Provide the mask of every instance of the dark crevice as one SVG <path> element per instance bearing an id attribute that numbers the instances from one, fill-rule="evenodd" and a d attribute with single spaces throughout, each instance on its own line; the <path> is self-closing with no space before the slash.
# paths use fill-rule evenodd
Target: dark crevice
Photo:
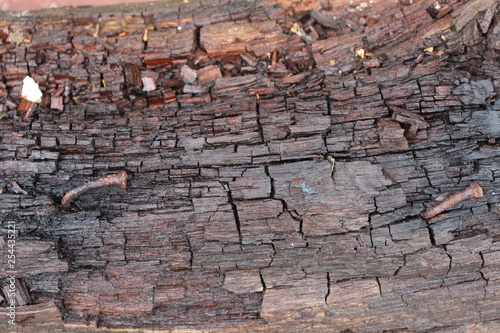
<path id="1" fill-rule="evenodd" d="M 275 198 L 275 186 L 274 179 L 275 178 L 271 177 L 267 164 L 264 168 L 264 169 L 266 176 L 270 178 L 271 185 L 270 194 L 270 198 L 272 198 L 278 200 L 282 203 L 283 209 L 283 211 L 288 213 L 292 219 L 299 222 L 299 233 L 304 239 L 303 228 L 303 220 L 300 214 L 298 214 L 296 210 L 289 211 L 288 205 L 284 199 Z"/>
<path id="2" fill-rule="evenodd" d="M 481 264 L 481 268 L 484 268 L 485 267 L 485 263 L 484 256 L 482 251 L 480 251 L 479 254 L 481 258 L 482 263 Z"/>
<path id="3" fill-rule="evenodd" d="M 484 292 L 484 297 L 486 297 L 487 293 L 487 288 L 489 283 L 489 279 L 485 277 L 485 276 L 481 269 L 478 270 L 481 277 L 485 282 L 485 284 L 483 288 Z M 482 261 L 481 266 L 481 268 L 484 268 L 485 264 L 484 257 L 482 252 L 479 252 Z"/>
<path id="4" fill-rule="evenodd" d="M 397 276 L 402 268 L 406 265 L 406 255 L 403 255 L 403 264 L 399 267 L 398 268 L 394 273 L 393 276 Z"/>
<path id="5" fill-rule="evenodd" d="M 283 199 L 278 199 L 276 200 L 280 200 L 283 206 L 283 211 L 287 212 L 293 220 L 298 221 L 299 223 L 299 229 L 298 233 L 305 239 L 304 237 L 303 228 L 303 219 L 301 215 L 295 210 L 289 210 L 288 206 L 285 200 Z"/>
<path id="6" fill-rule="evenodd" d="M 242 238 L 240 221 L 237 209 L 237 207 L 233 199 L 232 195 L 232 191 L 231 191 L 228 183 L 226 182 L 222 182 L 222 184 L 227 193 L 228 197 L 228 203 L 231 205 L 234 217 L 239 238 L 239 243 L 241 246 L 242 242 Z"/>
<path id="7" fill-rule="evenodd" d="M 327 282 L 327 292 L 325 296 L 325 304 L 329 309 L 328 302 L 328 298 L 330 294 L 331 290 L 331 287 L 330 274 L 328 271 L 326 276 Z"/>
<path id="8" fill-rule="evenodd" d="M 391 224 L 389 224 L 388 226 L 387 224 L 388 230 L 388 232 L 392 242 L 394 242 L 394 240 L 393 236 L 391 232 Z"/>
<path id="9" fill-rule="evenodd" d="M 375 208 L 375 212 L 368 214 L 368 221 L 369 233 L 371 246 L 373 249 L 374 245 L 372 232 L 373 230 L 372 217 L 378 210 L 376 201 L 376 197 L 373 198 L 373 203 Z M 376 251 L 376 246 L 374 250 Z"/>
<path id="10" fill-rule="evenodd" d="M 268 267 L 271 267 L 277 252 L 276 253 L 276 248 L 273 241 L 272 243 L 271 241 L 271 245 L 273 252 L 271 256 L 271 259 L 268 265 Z"/>
<path id="11" fill-rule="evenodd" d="M 261 283 L 263 288 L 263 292 L 265 292 L 267 289 L 267 287 L 263 277 L 262 272 L 263 271 L 259 270 L 259 274 Z"/>
<path id="12" fill-rule="evenodd" d="M 327 115 L 330 116 L 332 115 L 331 108 L 331 102 L 329 97 L 327 94 L 326 98 L 327 110 Z"/>
<path id="13" fill-rule="evenodd" d="M 274 198 L 275 194 L 274 178 L 270 175 L 268 166 L 266 164 L 264 167 L 264 171 L 266 175 L 270 180 L 270 198 Z"/>
<path id="14" fill-rule="evenodd" d="M 375 277 L 379 290 L 380 297 L 381 295 L 382 297 L 382 291 L 380 281 L 378 277 Z"/>
<path id="15" fill-rule="evenodd" d="M 369 214 L 369 224 L 368 231 L 370 239 L 370 247 L 374 248 L 375 254 L 376 252 L 376 246 L 374 246 L 373 237 L 373 227 L 371 221 L 371 217 Z"/>
<path id="16" fill-rule="evenodd" d="M 126 250 L 128 241 L 127 234 L 125 233 L 123 233 L 124 240 L 123 245 L 123 253 L 125 262 L 128 262 L 127 255 L 127 248 Z"/>
<path id="17" fill-rule="evenodd" d="M 188 236 L 186 236 L 186 240 L 188 245 L 189 259 L 189 268 L 192 269 L 193 267 L 194 253 L 192 245 L 190 240 Z"/>
<path id="18" fill-rule="evenodd" d="M 452 268 L 452 258 L 451 256 L 446 249 L 446 247 L 444 244 L 443 247 L 447 256 L 449 257 L 449 266 L 447 271 L 445 275 L 445 277 L 447 277 Z"/>
<path id="19" fill-rule="evenodd" d="M 263 128 L 260 122 L 260 103 L 259 98 L 257 98 L 256 103 L 256 121 L 258 128 L 259 137 L 261 141 L 261 143 L 265 143 Z"/>
<path id="20" fill-rule="evenodd" d="M 102 87 L 100 88 L 105 87 L 105 82 L 104 77 L 102 71 L 100 74 L 100 87 Z"/>
<path id="21" fill-rule="evenodd" d="M 426 226 L 428 230 L 431 243 L 434 246 L 436 246 L 435 235 L 434 236 L 434 231 L 430 225 L 426 225 Z"/>
<path id="22" fill-rule="evenodd" d="M 300 219 L 299 224 L 299 232 L 298 230 L 299 234 L 301 234 L 304 238 L 303 225 L 303 219 Z"/>
<path id="23" fill-rule="evenodd" d="M 197 49 L 199 48 L 200 49 L 206 52 L 206 51 L 201 45 L 200 41 L 201 27 L 196 27 L 196 28 L 194 31 L 193 38 L 194 44 L 194 48 Z M 194 55 L 194 52 L 193 53 Z"/>

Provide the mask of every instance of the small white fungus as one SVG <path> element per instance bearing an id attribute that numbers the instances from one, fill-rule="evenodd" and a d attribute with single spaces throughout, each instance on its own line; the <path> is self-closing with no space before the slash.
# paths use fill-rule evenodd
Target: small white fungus
<path id="1" fill-rule="evenodd" d="M 42 96 L 42 92 L 40 91 L 39 86 L 31 77 L 27 76 L 23 79 L 23 84 L 21 93 L 21 97 L 31 102 L 36 103 L 40 103 L 41 101 Z"/>

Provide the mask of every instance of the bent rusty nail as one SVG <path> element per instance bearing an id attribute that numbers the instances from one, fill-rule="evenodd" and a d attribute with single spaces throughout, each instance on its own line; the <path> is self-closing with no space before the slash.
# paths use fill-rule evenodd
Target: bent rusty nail
<path id="1" fill-rule="evenodd" d="M 22 194 L 27 195 L 28 193 L 28 192 L 21 188 L 17 183 L 18 182 L 13 181 L 11 184 L 13 191 L 17 194 Z"/>
<path id="2" fill-rule="evenodd" d="M 453 194 L 444 199 L 444 200 L 433 206 L 428 207 L 420 216 L 425 219 L 430 219 L 443 212 L 449 209 L 453 206 L 467 199 L 474 198 L 480 198 L 484 196 L 483 189 L 478 182 L 473 182 L 465 189 L 459 192 Z"/>
<path id="3" fill-rule="evenodd" d="M 62 198 L 61 203 L 63 207 L 67 207 L 74 198 L 80 194 L 89 190 L 100 187 L 112 185 L 116 185 L 123 189 L 127 189 L 127 181 L 130 176 L 126 171 L 121 171 L 116 174 L 108 176 L 101 177 L 95 180 L 82 185 L 75 188 L 66 193 Z"/>

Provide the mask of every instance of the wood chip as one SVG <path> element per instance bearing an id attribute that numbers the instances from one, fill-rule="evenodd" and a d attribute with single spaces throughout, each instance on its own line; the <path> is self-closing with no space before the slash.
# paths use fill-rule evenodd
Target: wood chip
<path id="1" fill-rule="evenodd" d="M 323 14 L 316 10 L 312 10 L 311 12 L 311 16 L 321 25 L 325 27 L 331 28 L 336 30 L 339 29 L 339 23 L 336 19 L 331 16 Z"/>
<path id="2" fill-rule="evenodd" d="M 429 125 L 422 116 L 398 107 L 390 106 L 390 108 L 393 112 L 392 115 L 392 119 L 400 123 L 408 125 L 409 127 L 407 132 L 410 138 L 415 137 L 418 130 L 425 129 L 429 127 Z"/>
<path id="3" fill-rule="evenodd" d="M 63 111 L 64 107 L 63 102 L 63 96 L 53 96 L 52 95 L 51 100 L 50 108 L 58 110 Z"/>
<path id="4" fill-rule="evenodd" d="M 12 304 L 14 301 L 16 306 L 22 306 L 31 303 L 31 298 L 28 291 L 23 282 L 16 278 L 8 278 L 2 289 L 3 293 L 6 298 L 8 303 Z"/>
<path id="5" fill-rule="evenodd" d="M 21 117 L 24 119 L 26 119 L 30 118 L 33 112 L 36 108 L 37 104 L 33 102 L 31 102 L 27 100 L 22 100 L 19 104 L 17 108 L 17 111 L 23 111 L 23 113 Z"/>
<path id="6" fill-rule="evenodd" d="M 222 78 L 222 74 L 219 67 L 215 65 L 212 65 L 201 68 L 198 72 L 198 74 L 199 80 L 202 85 L 206 85 L 214 82 L 218 79 Z"/>
<path id="7" fill-rule="evenodd" d="M 198 72 L 195 70 L 186 65 L 185 65 L 183 66 L 182 66 L 180 74 L 183 81 L 188 84 L 192 84 L 196 81 L 198 76 Z"/>
<path id="8" fill-rule="evenodd" d="M 142 82 L 143 86 L 143 91 L 149 92 L 157 89 L 156 80 L 150 77 L 141 77 Z"/>

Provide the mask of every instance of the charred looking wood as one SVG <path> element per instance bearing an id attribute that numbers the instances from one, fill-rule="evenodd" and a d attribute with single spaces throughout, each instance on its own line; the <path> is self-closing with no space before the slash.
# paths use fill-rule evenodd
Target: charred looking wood
<path id="1" fill-rule="evenodd" d="M 308 44 L 312 44 L 315 40 L 312 36 L 304 31 L 303 27 L 296 23 L 295 22 L 290 30 L 293 33 L 297 34 L 302 40 Z"/>
<path id="2" fill-rule="evenodd" d="M 321 25 L 325 27 L 331 28 L 335 30 L 339 30 L 339 22 L 334 18 L 323 14 L 316 10 L 312 10 L 311 13 L 311 17 L 312 17 Z"/>
<path id="3" fill-rule="evenodd" d="M 392 119 L 400 123 L 404 124 L 408 126 L 407 135 L 411 138 L 416 137 L 418 130 L 425 129 L 429 127 L 429 125 L 422 116 L 406 110 L 402 108 L 392 106 L 389 108 L 393 111 L 392 115 Z"/>
<path id="4" fill-rule="evenodd" d="M 430 16 L 434 19 L 440 19 L 453 11 L 453 7 L 450 5 L 440 6 L 442 5 L 438 3 L 440 2 L 436 2 L 436 3 L 426 9 L 426 10 Z"/>
<path id="5" fill-rule="evenodd" d="M 126 171 L 121 171 L 117 174 L 103 177 L 101 177 L 96 180 L 87 183 L 77 187 L 71 190 L 65 194 L 61 201 L 62 207 L 67 207 L 75 197 L 82 193 L 95 188 L 112 185 L 116 185 L 123 189 L 127 189 L 127 181 L 130 176 Z"/>
<path id="6" fill-rule="evenodd" d="M 478 182 L 474 182 L 465 189 L 449 196 L 445 199 L 439 203 L 433 206 L 428 207 L 421 215 L 424 219 L 430 219 L 443 212 L 449 209 L 453 206 L 467 199 L 474 198 L 479 198 L 483 197 L 483 189 Z"/>
<path id="7" fill-rule="evenodd" d="M 4 296 L 6 297 L 9 304 L 16 304 L 16 306 L 22 306 L 31 303 L 31 298 L 27 289 L 24 283 L 18 279 L 10 277 L 12 278 L 7 278 L 2 288 Z"/>
<path id="8" fill-rule="evenodd" d="M 143 93 L 142 88 L 142 82 L 138 68 L 136 66 L 129 64 L 127 64 L 124 68 L 124 72 L 125 80 L 127 91 L 128 93 L 141 94 Z"/>
<path id="9" fill-rule="evenodd" d="M 22 100 L 19 104 L 17 110 L 17 111 L 21 111 L 24 113 L 21 115 L 22 119 L 26 119 L 30 118 L 32 114 L 36 107 L 36 104 L 33 102 L 26 100 Z"/>
<path id="10" fill-rule="evenodd" d="M 21 188 L 17 183 L 18 182 L 11 182 L 12 189 L 14 193 L 27 195 L 28 193 L 28 192 Z"/>

